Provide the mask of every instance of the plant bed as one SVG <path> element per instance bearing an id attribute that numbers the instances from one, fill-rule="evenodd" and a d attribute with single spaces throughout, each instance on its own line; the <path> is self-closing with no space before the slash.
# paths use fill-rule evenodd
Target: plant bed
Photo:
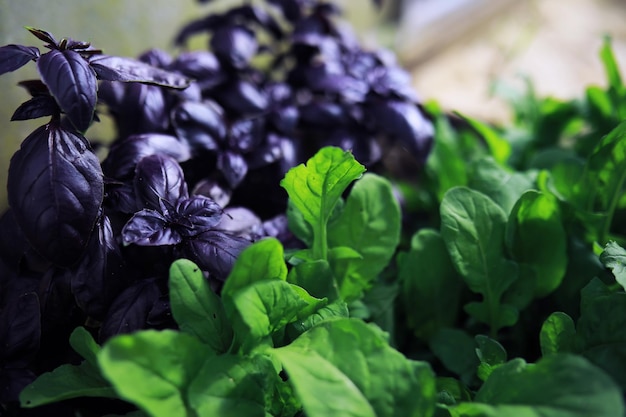
<path id="1" fill-rule="evenodd" d="M 626 176 L 626 91 L 607 40 L 600 53 L 610 82 L 607 88 L 589 87 L 581 100 L 563 101 L 533 96 L 532 89 L 514 98 L 515 121 L 499 128 L 418 101 L 406 74 L 386 51 L 365 51 L 339 21 L 338 8 L 325 2 L 286 0 L 259 6 L 247 4 L 197 20 L 181 30 L 177 43 L 208 32 L 210 51 L 185 51 L 174 57 L 156 49 L 136 59 L 107 56 L 87 43 L 57 38 L 40 29 L 28 28 L 49 50 L 12 44 L 0 48 L 0 73 L 16 70 L 34 60 L 42 79 L 21 83 L 34 97 L 17 108 L 13 120 L 47 117 L 51 120 L 28 136 L 11 161 L 7 186 L 10 208 L 0 219 L 0 414 L 11 416 L 355 416 L 624 416 L 626 329 L 624 187 Z M 102 116 L 112 118 L 118 136 L 110 145 L 88 140 L 90 126 Z"/>

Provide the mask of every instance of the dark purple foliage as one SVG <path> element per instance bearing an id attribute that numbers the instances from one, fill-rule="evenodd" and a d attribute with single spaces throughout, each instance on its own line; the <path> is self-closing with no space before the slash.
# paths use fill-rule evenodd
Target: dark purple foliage
<path id="1" fill-rule="evenodd" d="M 38 58 L 40 54 L 38 48 L 11 44 L 1 47 L 0 48 L 0 75 L 9 72 L 19 69 L 30 61 Z"/>

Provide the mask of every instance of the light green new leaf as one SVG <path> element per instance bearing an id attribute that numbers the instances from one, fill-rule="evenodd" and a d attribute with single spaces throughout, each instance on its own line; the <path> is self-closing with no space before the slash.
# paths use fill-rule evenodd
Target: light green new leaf
<path id="1" fill-rule="evenodd" d="M 315 352 L 289 346 L 272 350 L 272 353 L 281 363 L 289 378 L 289 382 L 292 386 L 308 417 L 378 417 L 371 405 L 351 380 L 329 361 Z"/>
<path id="2" fill-rule="evenodd" d="M 472 291 L 483 295 L 483 307 L 476 307 L 476 303 L 471 304 L 470 310 L 480 314 L 479 320 L 489 323 L 494 333 L 503 325 L 510 325 L 511 316 L 510 311 L 512 307 L 504 308 L 501 304 L 501 297 L 516 279 L 518 274 L 517 265 L 504 257 L 504 239 L 506 216 L 503 210 L 486 195 L 465 187 L 456 187 L 447 192 L 441 204 L 441 234 L 454 265 Z M 508 313 L 503 318 L 502 313 Z"/>
<path id="3" fill-rule="evenodd" d="M 286 280 L 287 274 L 287 267 L 284 260 L 284 252 L 282 244 L 275 238 L 266 238 L 259 241 L 248 247 L 240 254 L 235 263 L 232 270 L 227 279 L 222 290 L 222 296 L 225 297 L 231 296 L 240 289 L 245 287 L 255 282 L 263 280 Z"/>
<path id="4" fill-rule="evenodd" d="M 290 346 L 294 348 L 300 348 L 304 351 L 314 351 L 338 369 L 354 383 L 367 399 L 379 417 L 392 417 L 397 415 L 422 417 L 433 415 L 436 396 L 435 380 L 430 366 L 426 363 L 409 360 L 396 350 L 390 347 L 383 333 L 378 329 L 367 324 L 361 320 L 344 318 L 323 322 L 300 336 Z"/>
<path id="5" fill-rule="evenodd" d="M 287 192 L 292 203 L 302 213 L 303 219 L 313 227 L 313 251 L 316 257 L 326 260 L 327 242 L 326 227 L 332 213 L 342 194 L 349 185 L 363 174 L 365 167 L 356 161 L 351 153 L 336 147 L 325 147 L 318 151 L 305 165 L 301 164 L 289 170 L 280 184 Z"/>
<path id="6" fill-rule="evenodd" d="M 515 359 L 496 369 L 477 393 L 473 403 L 461 403 L 449 408 L 452 416 L 491 417 L 609 417 L 622 416 L 625 410 L 621 391 L 607 375 L 582 357 L 568 354 L 550 355 L 533 365 L 527 365 L 523 359 Z"/>
<path id="7" fill-rule="evenodd" d="M 566 271 L 568 259 L 567 252 L 567 236 L 563 226 L 558 201 L 553 195 L 530 190 L 523 194 L 515 205 L 511 212 L 507 226 L 507 244 L 515 260 L 528 265 L 534 269 L 535 274 L 531 275 L 535 280 L 533 287 L 535 297 L 542 297 L 547 295 L 558 288 L 562 281 Z"/>
<path id="8" fill-rule="evenodd" d="M 45 373 L 41 375 L 20 393 L 21 406 L 29 408 L 73 398 L 84 397 L 95 397 L 118 398 L 116 393 L 111 384 L 102 377 L 98 368 L 97 355 L 101 348 L 86 329 L 78 326 L 70 335 L 70 346 L 86 360 L 79 365 L 64 364 L 50 372 Z"/>
<path id="9" fill-rule="evenodd" d="M 232 341 L 233 334 L 231 326 L 227 319 L 221 299 L 211 290 L 202 272 L 193 262 L 185 259 L 179 259 L 173 263 L 170 269 L 169 287 L 172 314 L 182 331 L 194 335 L 209 346 L 216 353 L 222 353 L 227 351 Z"/>
<path id="10" fill-rule="evenodd" d="M 246 350 L 251 348 L 262 339 L 301 317 L 304 312 L 311 313 L 326 304 L 327 300 L 313 298 L 301 288 L 281 280 L 266 280 L 254 283 L 236 292 L 225 306 L 237 337 Z"/>
<path id="11" fill-rule="evenodd" d="M 608 268 L 611 269 L 618 283 L 626 290 L 626 250 L 613 241 L 610 241 L 606 246 L 600 257 L 601 262 Z"/>
<path id="12" fill-rule="evenodd" d="M 205 345 L 196 338 L 186 333 L 169 330 L 160 331 L 146 330 L 137 333 L 115 336 L 104 345 L 98 359 L 102 373 L 112 384 L 120 397 L 134 404 L 145 411 L 153 417 L 194 417 L 193 413 L 186 402 L 186 391 L 190 383 L 196 376 L 203 363 L 210 354 Z"/>
<path id="13" fill-rule="evenodd" d="M 567 352 L 571 352 L 573 348 L 576 331 L 574 322 L 570 316 L 562 312 L 554 312 L 543 323 L 540 333 L 540 343 L 542 355 L 547 356 L 553 354 Z"/>
<path id="14" fill-rule="evenodd" d="M 348 259 L 338 262 L 335 271 L 341 297 L 348 301 L 358 298 L 362 293 L 388 264 L 394 254 L 400 238 L 401 215 L 399 205 L 393 193 L 392 187 L 388 180 L 374 174 L 365 174 L 354 186 L 339 217 L 333 222 L 333 227 L 328 229 L 328 242 L 330 247 L 347 247 L 356 251 L 362 257 Z"/>
<path id="15" fill-rule="evenodd" d="M 438 330 L 443 327 L 452 327 L 457 317 L 461 291 L 463 282 L 453 265 L 441 235 L 437 231 L 428 229 L 421 229 L 412 238 L 410 251 L 399 257 L 398 268 L 398 277 L 402 286 L 400 293 L 406 313 L 408 323 L 418 337 L 427 340 Z"/>
<path id="16" fill-rule="evenodd" d="M 195 378 L 189 385 L 187 393 L 189 406 L 196 412 L 196 417 L 212 417 L 216 416 L 225 417 L 265 417 L 273 387 L 278 378 L 270 360 L 263 356 L 250 357 L 231 355 L 221 355 L 207 358 Z"/>
<path id="17" fill-rule="evenodd" d="M 296 321 L 290 324 L 288 330 L 288 335 L 294 339 L 301 334 L 319 324 L 325 321 L 340 318 L 345 318 L 349 317 L 348 305 L 342 300 L 338 300 L 319 309 L 314 313 L 310 315 L 303 320 Z"/>

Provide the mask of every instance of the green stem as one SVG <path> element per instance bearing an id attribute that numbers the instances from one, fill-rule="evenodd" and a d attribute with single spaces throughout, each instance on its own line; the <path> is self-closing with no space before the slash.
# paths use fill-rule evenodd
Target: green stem
<path id="1" fill-rule="evenodd" d="M 320 259 L 327 260 L 327 254 L 328 250 L 327 245 L 327 229 L 325 221 L 320 220 L 317 225 L 316 229 L 314 230 L 313 245 L 313 255 L 316 259 Z"/>
<path id="2" fill-rule="evenodd" d="M 599 243 L 603 245 L 607 243 L 607 239 L 609 234 L 612 223 L 612 220 L 618 203 L 621 196 L 620 189 L 621 191 L 626 180 L 626 170 L 623 170 L 620 178 L 615 189 L 610 201 L 607 212 L 607 217 L 604 223 L 600 237 L 600 241 Z"/>

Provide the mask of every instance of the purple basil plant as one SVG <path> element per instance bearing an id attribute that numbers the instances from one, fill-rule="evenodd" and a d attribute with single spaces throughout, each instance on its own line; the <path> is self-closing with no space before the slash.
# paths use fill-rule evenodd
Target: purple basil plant
<path id="1" fill-rule="evenodd" d="M 278 184 L 289 168 L 304 161 L 326 144 L 349 149 L 371 170 L 377 170 L 391 145 L 403 148 L 419 165 L 425 161 L 432 143 L 433 128 L 410 85 L 410 76 L 397 65 L 391 52 L 364 50 L 355 36 L 338 21 L 339 9 L 332 4 L 314 0 L 268 0 L 265 6 L 246 4 L 193 21 L 182 29 L 174 42 L 181 47 L 195 34 L 209 34 L 208 50 L 180 52 L 176 57 L 154 48 L 135 59 L 107 56 L 87 43 L 65 38 L 57 41 L 49 32 L 28 27 L 29 31 L 45 43 L 46 53 L 36 47 L 17 45 L 0 46 L 0 74 L 14 71 L 34 60 L 41 79 L 19 83 L 33 96 L 16 110 L 12 121 L 49 117 L 49 121 L 28 136 L 11 160 L 7 184 L 10 209 L 0 216 L 0 404 L 14 404 L 21 389 L 38 375 L 72 359 L 67 340 L 74 327 L 86 326 L 100 342 L 120 333 L 146 328 L 174 328 L 168 303 L 167 275 L 171 261 L 185 256 L 198 264 L 215 290 L 219 290 L 241 250 L 264 236 L 276 236 L 289 247 L 299 244 L 289 232 L 285 215 L 288 197 Z M 91 124 L 97 121 L 102 108 L 116 125 L 116 139 L 106 147 L 106 157 L 101 162 L 92 149 L 97 145 L 85 136 Z"/>

